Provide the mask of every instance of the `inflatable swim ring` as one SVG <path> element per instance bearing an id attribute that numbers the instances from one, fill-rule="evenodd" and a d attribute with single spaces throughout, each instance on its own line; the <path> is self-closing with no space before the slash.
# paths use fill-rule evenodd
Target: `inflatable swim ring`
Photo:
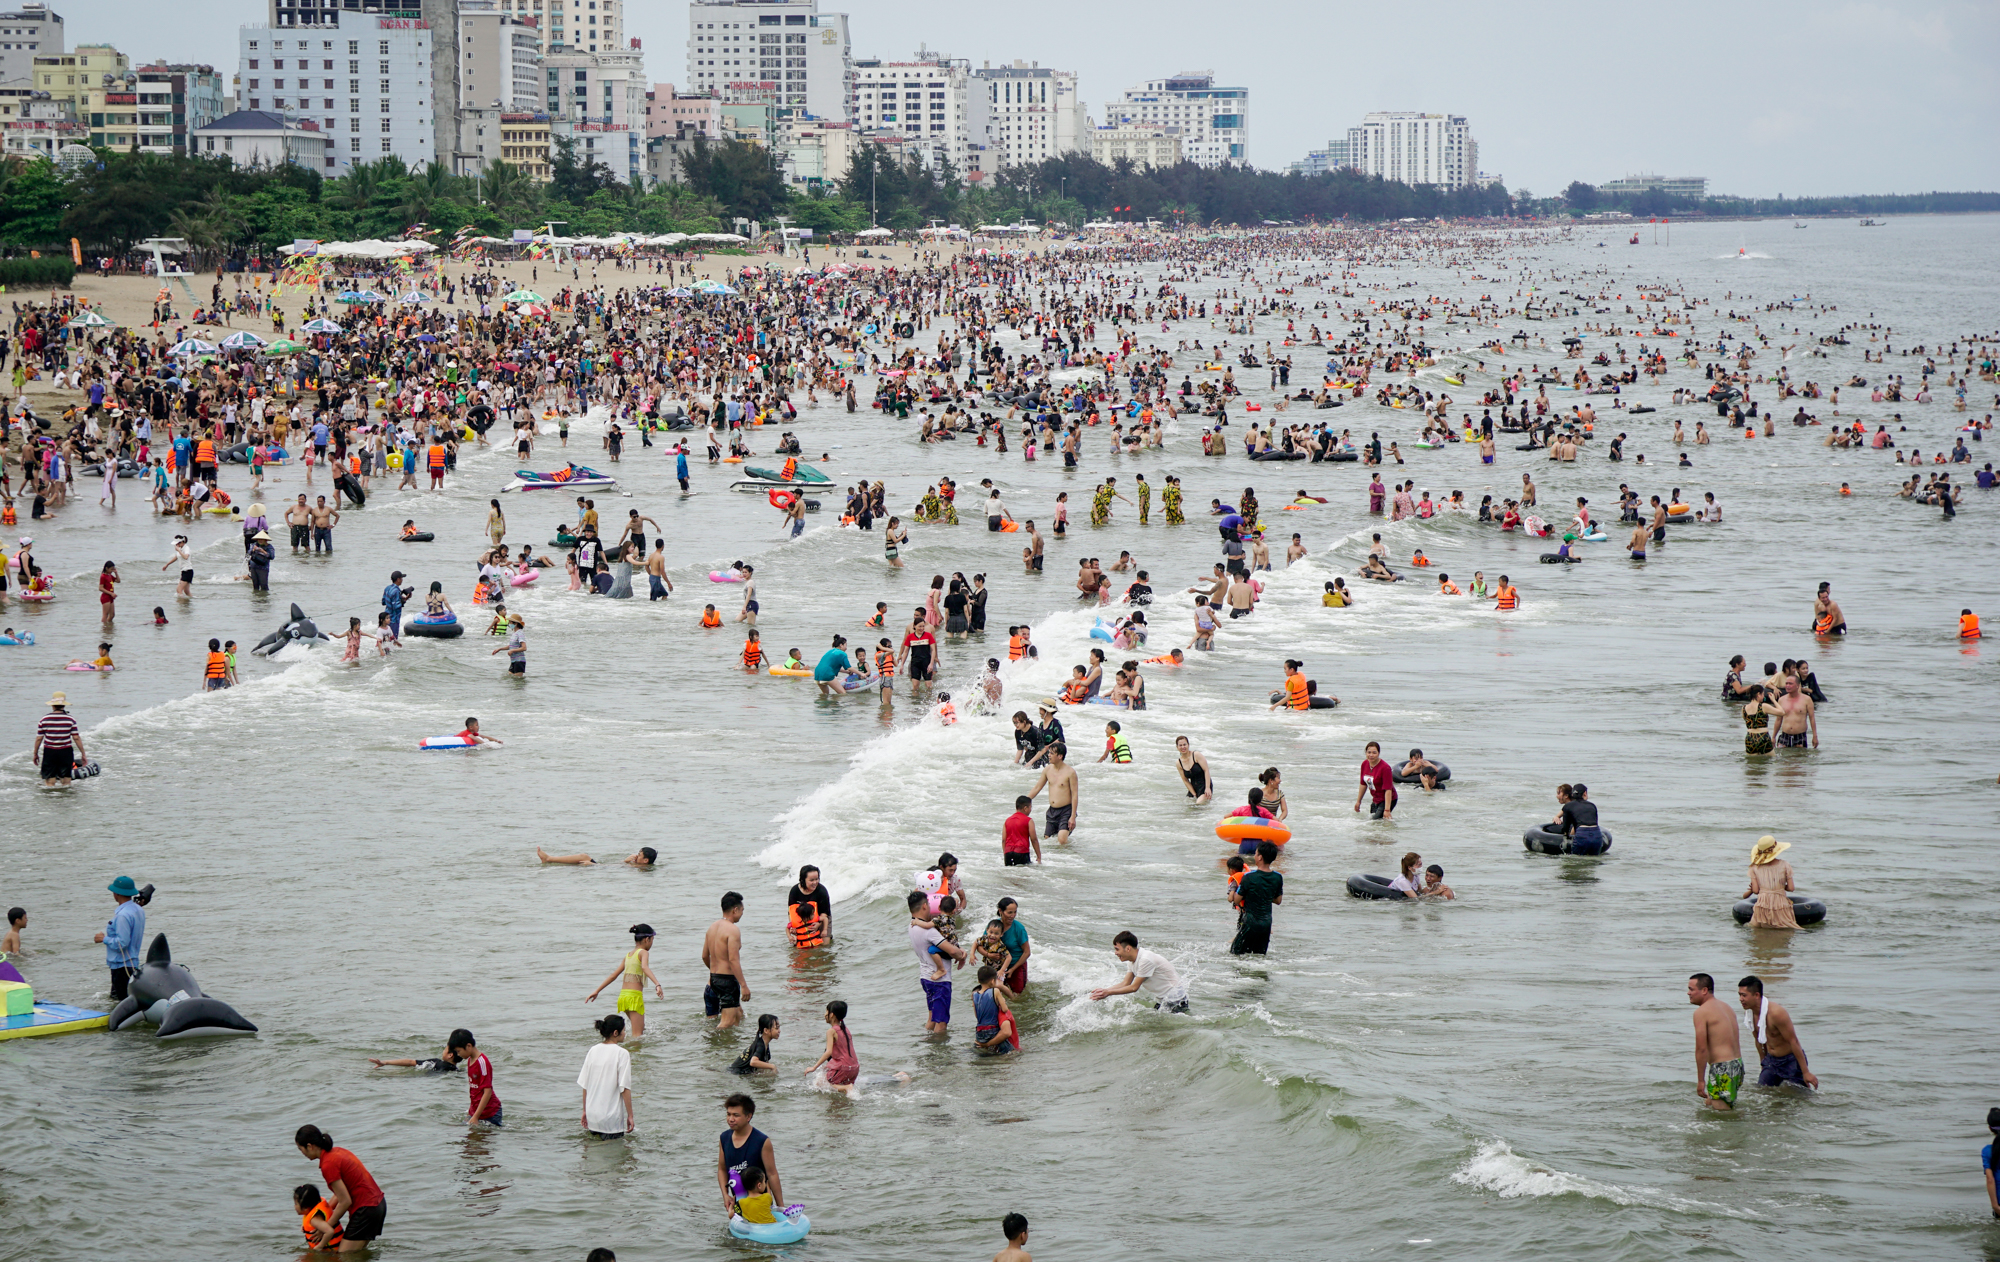
<path id="1" fill-rule="evenodd" d="M 36 643 L 32 632 L 22 632 L 16 636 L 0 635 L 0 646 L 32 646 Z"/>
<path id="2" fill-rule="evenodd" d="M 54 600 L 54 593 L 50 591 L 35 591 L 28 590 L 18 593 L 20 599 L 35 602 L 47 602 Z"/>
<path id="3" fill-rule="evenodd" d="M 1437 769 L 1436 783 L 1440 786 L 1451 779 L 1451 772 L 1448 765 L 1438 762 L 1434 762 Z M 1399 784 L 1421 784 L 1421 776 L 1411 775 L 1407 776 L 1399 772 L 1392 772 L 1392 780 Z"/>
<path id="4" fill-rule="evenodd" d="M 708 576 L 710 581 L 720 583 L 731 583 L 744 581 L 744 577 L 741 571 L 732 570 L 728 571 L 711 571 Z"/>
<path id="5" fill-rule="evenodd" d="M 1797 921 L 1801 926 L 1818 924 L 1824 921 L 1827 909 L 1823 901 L 1803 893 L 1794 891 L 1788 894 Z M 1758 895 L 1753 895 L 1735 903 L 1732 909 L 1733 917 L 1738 924 L 1748 923 L 1751 918 Z"/>
<path id="6" fill-rule="evenodd" d="M 1581 557 L 1573 555 L 1565 557 L 1557 553 L 1545 553 L 1540 555 L 1540 562 L 1547 564 L 1569 564 L 1580 563 Z"/>
<path id="7" fill-rule="evenodd" d="M 804 1239 L 810 1231 L 810 1223 L 801 1205 L 787 1206 L 773 1223 L 752 1223 L 738 1215 L 733 1215 L 728 1223 L 731 1236 L 767 1244 L 791 1244 Z"/>
<path id="8" fill-rule="evenodd" d="M 416 532 L 400 536 L 403 542 L 427 542 L 434 541 L 434 532 Z"/>
<path id="9" fill-rule="evenodd" d="M 850 693 L 878 687 L 882 677 L 878 674 L 871 674 L 865 677 L 847 677 L 843 685 L 844 691 Z"/>
<path id="10" fill-rule="evenodd" d="M 1283 847 L 1291 838 L 1292 834 L 1288 827 L 1281 821 L 1259 817 L 1231 816 L 1224 819 L 1215 826 L 1216 835 L 1222 840 L 1241 843 L 1268 841 Z"/>
<path id="11" fill-rule="evenodd" d="M 1360 899 L 1408 901 L 1402 893 L 1391 888 L 1389 879 L 1370 874 L 1352 874 L 1346 880 L 1347 893 L 1352 897 Z"/>
<path id="12" fill-rule="evenodd" d="M 464 630 L 454 614 L 447 613 L 436 617 L 426 614 L 411 618 L 403 622 L 402 629 L 405 635 L 423 638 L 455 638 L 463 634 Z"/>
<path id="13" fill-rule="evenodd" d="M 772 676 L 793 677 L 812 677 L 815 671 L 811 668 L 788 668 L 781 666 L 775 665 L 768 668 L 767 673 Z"/>
<path id="14" fill-rule="evenodd" d="M 1589 533 L 1578 536 L 1579 541 L 1595 543 L 1607 541 L 1608 537 L 1604 532 L 1600 532 Z"/>
<path id="15" fill-rule="evenodd" d="M 540 571 L 535 569 L 530 569 L 520 574 L 513 576 L 509 579 L 510 586 L 523 587 L 531 584 L 538 580 Z"/>
<path id="16" fill-rule="evenodd" d="M 1463 386 L 1464 382 L 1462 378 L 1447 375 L 1442 379 L 1448 384 L 1456 386 Z"/>
<path id="17" fill-rule="evenodd" d="M 76 781 L 100 775 L 99 765 L 91 761 L 82 764 L 74 765 L 71 772 L 71 778 Z"/>
<path id="18" fill-rule="evenodd" d="M 1308 708 L 1314 710 L 1335 708 L 1338 704 L 1338 699 L 1313 695 L 1310 699 Z M 1284 697 L 1284 693 L 1280 691 L 1273 691 L 1269 698 L 1271 704 L 1278 704 Z"/>
<path id="19" fill-rule="evenodd" d="M 1669 505 L 1667 510 L 1669 518 L 1673 518 L 1685 516 L 1693 511 L 1692 505 L 1683 503 L 1679 504 Z"/>
<path id="20" fill-rule="evenodd" d="M 734 463 L 739 464 L 743 463 L 743 458 L 735 456 L 726 456 L 721 458 L 721 463 Z"/>
<path id="21" fill-rule="evenodd" d="M 566 549 L 576 547 L 579 541 L 576 536 L 567 536 L 559 534 L 549 541 L 549 546 Z"/>
<path id="22" fill-rule="evenodd" d="M 474 743 L 456 735 L 422 738 L 419 742 L 420 750 L 431 752 L 451 750 L 464 750 L 474 748 Z"/>
<path id="23" fill-rule="evenodd" d="M 103 668 L 87 663 L 73 662 L 62 668 L 67 671 L 78 672 L 108 672 L 111 668 Z"/>
<path id="24" fill-rule="evenodd" d="M 1556 855 L 1573 855 L 1577 854 L 1570 839 L 1546 824 L 1539 824 L 1524 831 L 1524 848 L 1537 853 Z M 1608 852 L 1612 845 L 1612 834 L 1607 830 L 1600 829 L 1602 837 L 1602 847 L 1596 854 Z"/>

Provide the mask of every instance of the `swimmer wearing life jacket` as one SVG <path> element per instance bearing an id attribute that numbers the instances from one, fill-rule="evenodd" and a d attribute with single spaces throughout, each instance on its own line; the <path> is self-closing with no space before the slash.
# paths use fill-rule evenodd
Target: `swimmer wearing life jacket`
<path id="1" fill-rule="evenodd" d="M 865 622 L 865 626 L 870 629 L 885 629 L 886 623 L 886 612 L 888 607 L 886 602 L 877 602 L 873 616 Z"/>
<path id="2" fill-rule="evenodd" d="M 1133 761 L 1132 752 L 1127 738 L 1123 736 L 1121 726 L 1117 721 L 1111 721 L 1106 724 L 1106 739 L 1104 751 L 1097 761 L 1101 763 L 1108 760 L 1114 763 L 1128 764 Z"/>
<path id="3" fill-rule="evenodd" d="M 1285 674 L 1282 691 L 1269 708 L 1274 709 L 1281 707 L 1302 711 L 1310 708 L 1310 698 L 1302 671 L 1303 663 L 1296 659 L 1287 659 L 1284 664 Z"/>
<path id="4" fill-rule="evenodd" d="M 761 646 L 759 633 L 753 629 L 748 632 L 746 641 L 741 651 L 741 660 L 745 672 L 753 672 L 767 661 Z"/>
<path id="5" fill-rule="evenodd" d="M 1962 640 L 1973 640 L 1983 638 L 1978 616 L 1968 608 L 1961 611 L 1958 637 Z"/>
<path id="6" fill-rule="evenodd" d="M 1495 595 L 1497 608 L 1504 611 L 1519 609 L 1520 599 L 1517 589 L 1511 584 L 1507 575 L 1503 574 L 1499 578 Z"/>
<path id="7" fill-rule="evenodd" d="M 1180 666 L 1185 664 L 1183 649 L 1175 648 L 1166 655 L 1145 659 L 1145 664 L 1151 664 Z"/>
<path id="8" fill-rule="evenodd" d="M 421 532 L 419 532 L 413 519 L 407 519 L 402 527 L 402 537 L 406 539 L 410 538 Z"/>
<path id="9" fill-rule="evenodd" d="M 301 1217 L 301 1227 L 306 1239 L 308 1249 L 324 1252 L 338 1252 L 345 1238 L 343 1227 L 333 1220 L 334 1203 L 323 1197 L 319 1188 L 312 1184 L 302 1184 L 294 1189 L 294 1207 Z M 325 1235 L 322 1240 L 317 1234 L 323 1231 Z"/>
<path id="10" fill-rule="evenodd" d="M 939 698 L 938 715 L 942 726 L 951 726 L 956 724 L 956 711 L 951 699 L 950 694 L 941 692 Z"/>
<path id="11" fill-rule="evenodd" d="M 826 945 L 828 938 L 826 920 L 820 916 L 817 904 L 812 899 L 805 899 L 792 905 L 789 911 L 787 931 L 793 948 L 804 950 L 817 948 Z"/>
<path id="12" fill-rule="evenodd" d="M 1441 572 L 1438 578 L 1439 585 L 1438 589 L 1440 595 L 1454 596 L 1462 594 L 1461 590 L 1449 580 L 1449 575 Z"/>
<path id="13" fill-rule="evenodd" d="M 704 608 L 699 625 L 704 628 L 713 629 L 722 627 L 722 622 L 714 605 L 709 603 Z"/>
<path id="14" fill-rule="evenodd" d="M 1425 556 L 1421 549 L 1416 549 L 1412 558 L 1411 564 L 1416 567 L 1428 567 L 1431 563 L 1429 559 Z"/>

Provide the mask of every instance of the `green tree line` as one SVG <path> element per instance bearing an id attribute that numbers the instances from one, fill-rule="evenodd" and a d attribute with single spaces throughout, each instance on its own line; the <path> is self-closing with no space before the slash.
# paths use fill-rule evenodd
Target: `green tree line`
<path id="1" fill-rule="evenodd" d="M 1566 188 L 1561 199 L 1562 207 L 1572 212 L 1621 211 L 1640 217 L 1683 215 L 1740 216 L 1922 214 L 1989 212 L 2000 211 L 2000 192 L 1936 192 L 1909 194 L 1873 194 L 1795 198 L 1748 198 L 1713 196 L 1698 199 L 1669 194 L 1657 188 L 1637 193 L 1612 193 L 1578 180 Z"/>

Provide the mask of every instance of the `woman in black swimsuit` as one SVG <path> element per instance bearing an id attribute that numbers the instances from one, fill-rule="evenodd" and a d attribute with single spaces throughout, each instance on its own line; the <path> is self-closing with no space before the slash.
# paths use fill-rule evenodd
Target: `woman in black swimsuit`
<path id="1" fill-rule="evenodd" d="M 1187 796 L 1198 804 L 1205 804 L 1210 800 L 1212 779 L 1205 755 L 1193 750 L 1187 737 L 1181 736 L 1176 739 L 1177 759 L 1176 766 L 1187 792 Z"/>

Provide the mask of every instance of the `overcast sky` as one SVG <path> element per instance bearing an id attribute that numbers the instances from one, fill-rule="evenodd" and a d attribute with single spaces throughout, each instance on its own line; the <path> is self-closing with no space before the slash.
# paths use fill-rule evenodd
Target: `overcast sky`
<path id="1" fill-rule="evenodd" d="M 2000 80 L 1990 63 L 2000 44 L 2000 2 L 1947 0 L 1809 3 L 1805 0 L 1682 0 L 1678 3 L 1430 1 L 1416 6 L 1265 0 L 1221 4 L 1176 0 L 1121 5 L 1077 0 L 998 0 L 940 5 L 933 0 L 820 0 L 825 10 L 848 9 L 856 56 L 908 57 L 921 44 L 978 63 L 1019 58 L 1080 72 L 1084 101 L 1101 122 L 1104 101 L 1145 80 L 1193 68 L 1250 91 L 1251 159 L 1259 167 L 1282 168 L 1376 109 L 1412 109 L 1468 116 L 1485 170 L 1542 195 L 1575 179 L 1600 182 L 1635 172 L 1709 176 L 1711 191 L 1759 196 L 2000 189 Z M 109 39 L 136 58 L 207 61 L 234 72 L 235 24 L 265 20 L 263 0 L 201 0 L 201 21 L 188 21 L 190 0 L 54 0 L 74 43 Z M 643 39 L 652 81 L 684 83 L 687 10 L 672 0 L 629 0 L 628 33 Z"/>

